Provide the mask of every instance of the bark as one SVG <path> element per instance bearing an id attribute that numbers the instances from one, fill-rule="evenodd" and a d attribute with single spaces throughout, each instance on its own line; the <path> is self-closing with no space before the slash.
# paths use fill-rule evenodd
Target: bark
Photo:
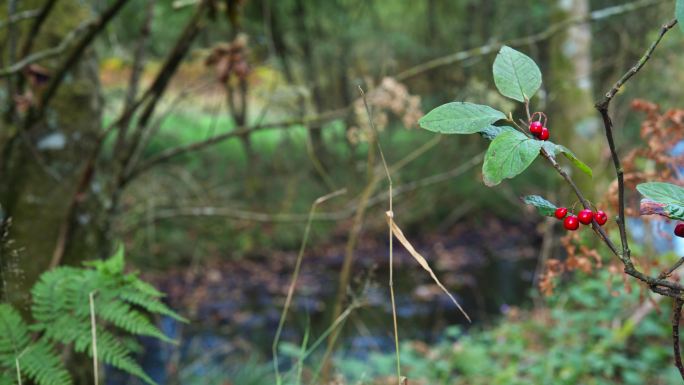
<path id="1" fill-rule="evenodd" d="M 0 144 L 3 155 L 3 182 L 0 186 L 0 202 L 6 217 L 10 218 L 7 224 L 0 262 L 3 284 L 0 288 L 1 300 L 11 302 L 24 312 L 28 309 L 29 291 L 35 281 L 48 267 L 71 201 L 78 184 L 83 166 L 82 154 L 92 152 L 101 129 L 102 103 L 96 61 L 92 50 L 87 49 L 56 93 L 43 118 L 23 130 L 6 121 L 1 123 L 0 131 L 4 134 Z M 64 251 L 63 263 L 77 265 L 96 254 L 101 206 L 90 193 L 89 198 L 80 203 L 70 235 L 71 240 Z M 45 49 L 58 43 L 71 30 L 90 17 L 92 13 L 78 0 L 60 0 L 53 8 L 32 44 L 34 51 Z M 39 63 L 53 72 L 60 63 L 60 58 Z M 22 2 L 22 6 L 34 8 L 40 5 L 40 0 Z M 33 87 L 34 100 L 39 100 L 41 89 Z M 33 86 L 27 81 L 28 88 Z"/>
<path id="2" fill-rule="evenodd" d="M 549 78 L 547 113 L 549 117 L 549 128 L 552 134 L 552 140 L 557 143 L 562 143 L 574 150 L 580 158 L 588 164 L 597 164 L 599 149 L 603 142 L 598 140 L 594 141 L 587 140 L 600 134 L 600 123 L 595 114 L 593 103 L 591 68 L 591 28 L 589 24 L 580 24 L 568 28 L 566 32 L 555 37 L 550 42 L 550 64 L 548 74 Z M 570 18 L 586 17 L 589 12 L 589 0 L 559 0 L 558 10 L 554 16 L 555 20 L 564 20 Z M 593 189 L 591 180 L 579 177 L 577 181 L 581 188 Z"/>
<path id="3" fill-rule="evenodd" d="M 319 69 L 316 61 L 314 57 L 311 39 L 311 32 L 307 24 L 307 20 L 316 20 L 309 13 L 304 0 L 296 0 L 293 16 L 297 26 L 299 44 L 302 51 L 305 76 L 306 80 L 311 91 L 311 98 L 314 114 L 324 110 L 324 100 L 319 79 Z M 317 127 L 309 127 L 309 138 L 311 142 L 314 157 L 313 162 L 319 162 L 324 165 L 327 158 L 321 130 Z"/>

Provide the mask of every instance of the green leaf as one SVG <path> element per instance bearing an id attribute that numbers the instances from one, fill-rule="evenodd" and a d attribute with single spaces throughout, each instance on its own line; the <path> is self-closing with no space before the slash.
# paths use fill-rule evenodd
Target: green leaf
<path id="1" fill-rule="evenodd" d="M 534 160 L 538 155 L 543 143 L 542 141 L 529 138 L 523 134 L 517 131 L 506 131 L 497 136 L 490 145 L 485 156 L 483 167 L 483 178 L 486 185 L 491 187 L 500 183 L 503 179 L 515 177 L 527 168 Z"/>
<path id="2" fill-rule="evenodd" d="M 589 177 L 593 178 L 593 172 L 591 168 L 586 164 L 579 159 L 577 157 L 571 150 L 566 147 L 561 145 L 557 145 L 558 150 L 574 165 L 581 171 L 588 175 Z"/>
<path id="3" fill-rule="evenodd" d="M 490 125 L 481 131 L 480 133 L 484 138 L 489 140 L 491 141 L 493 140 L 500 134 L 507 131 L 517 131 L 513 128 L 508 126 L 498 126 Z"/>
<path id="4" fill-rule="evenodd" d="M 637 189 L 644 197 L 656 202 L 666 204 L 673 204 L 681 206 L 684 206 L 684 188 L 673 184 L 661 182 L 650 182 L 637 185 Z"/>
<path id="5" fill-rule="evenodd" d="M 500 50 L 493 64 L 493 69 L 494 81 L 499 92 L 506 97 L 522 102 L 533 97 L 540 87 L 542 82 L 542 75 L 537 65 L 531 58 L 524 54 L 507 46 L 503 46 Z"/>
<path id="6" fill-rule="evenodd" d="M 646 199 L 641 201 L 641 215 L 656 214 L 679 220 L 684 220 L 684 188 L 672 184 L 660 182 L 649 182 L 638 185 L 637 189 Z"/>
<path id="7" fill-rule="evenodd" d="M 544 141 L 542 145 L 542 147 L 550 156 L 555 158 L 559 149 L 559 146 L 552 142 L 548 141 Z"/>
<path id="8" fill-rule="evenodd" d="M 537 210 L 540 215 L 546 216 L 553 217 L 557 208 L 557 206 L 542 197 L 538 195 L 529 195 L 522 198 L 523 202 L 530 205 L 534 206 Z"/>
<path id="9" fill-rule="evenodd" d="M 675 10 L 675 16 L 682 31 L 684 31 L 684 0 L 678 0 L 676 1 Z"/>
<path id="10" fill-rule="evenodd" d="M 423 128 L 430 131 L 447 134 L 470 134 L 479 132 L 485 129 L 498 120 L 502 120 L 506 119 L 505 114 L 490 107 L 489 106 L 463 102 L 452 102 L 439 106 L 431 111 L 419 120 L 419 125 Z"/>

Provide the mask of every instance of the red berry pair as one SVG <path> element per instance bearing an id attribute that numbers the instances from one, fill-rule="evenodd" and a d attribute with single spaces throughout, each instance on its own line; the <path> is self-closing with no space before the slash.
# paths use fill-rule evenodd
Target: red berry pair
<path id="1" fill-rule="evenodd" d="M 603 226 L 607 222 L 608 218 L 605 212 L 601 210 L 599 210 L 595 213 L 588 209 L 581 210 L 577 215 L 578 216 L 572 215 L 567 216 L 568 212 L 567 208 L 561 207 L 556 209 L 554 214 L 557 219 L 564 219 L 563 225 L 568 230 L 573 231 L 578 229 L 580 223 L 588 225 L 594 220 L 600 225 Z M 684 235 L 684 225 L 683 223 L 682 232 Z"/>
<path id="2" fill-rule="evenodd" d="M 549 130 L 545 127 L 544 127 L 540 121 L 534 121 L 532 122 L 531 122 L 529 127 L 530 133 L 536 137 L 537 138 L 544 141 L 548 140 L 550 136 Z"/>

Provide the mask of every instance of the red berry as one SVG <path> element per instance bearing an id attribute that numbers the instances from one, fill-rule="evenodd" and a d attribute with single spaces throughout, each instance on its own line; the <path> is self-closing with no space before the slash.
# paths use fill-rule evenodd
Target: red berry
<path id="1" fill-rule="evenodd" d="M 676 236 L 684 238 L 684 223 L 681 223 L 681 222 L 677 224 L 675 228 L 674 233 Z"/>
<path id="2" fill-rule="evenodd" d="M 530 123 L 529 128 L 530 131 L 533 135 L 538 136 L 542 131 L 542 126 L 541 122 L 537 121 L 534 121 Z"/>
<path id="3" fill-rule="evenodd" d="M 584 209 L 578 213 L 578 220 L 583 224 L 587 225 L 591 223 L 593 219 L 594 216 L 592 211 L 588 209 Z"/>
<path id="4" fill-rule="evenodd" d="M 576 230 L 579 228 L 579 224 L 578 217 L 573 215 L 570 215 L 564 219 L 563 226 L 564 224 L 565 229 L 572 231 Z"/>
<path id="5" fill-rule="evenodd" d="M 556 218 L 560 220 L 561 219 L 565 218 L 568 212 L 567 208 L 561 207 L 560 207 L 556 209 L 554 214 Z"/>
<path id="6" fill-rule="evenodd" d="M 602 226 L 606 223 L 608 219 L 607 215 L 604 211 L 600 210 L 599 210 L 595 213 L 594 214 L 594 219 L 598 224 Z"/>
<path id="7" fill-rule="evenodd" d="M 549 139 L 550 135 L 549 131 L 546 127 L 542 127 L 541 131 L 537 137 L 541 140 L 545 141 Z"/>

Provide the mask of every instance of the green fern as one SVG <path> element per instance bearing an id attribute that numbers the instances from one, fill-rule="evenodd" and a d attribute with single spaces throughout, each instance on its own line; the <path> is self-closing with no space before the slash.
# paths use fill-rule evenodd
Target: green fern
<path id="1" fill-rule="evenodd" d="M 59 385 L 72 383 L 70 377 L 59 357 L 54 351 L 54 346 L 71 346 L 77 352 L 93 356 L 93 341 L 91 333 L 90 294 L 94 294 L 97 340 L 98 360 L 127 372 L 150 384 L 155 384 L 132 357 L 137 345 L 128 343 L 126 338 L 130 336 L 149 336 L 168 342 L 174 342 L 156 327 L 146 314 L 169 316 L 182 322 L 188 322 L 161 302 L 163 294 L 139 278 L 136 273 L 124 273 L 124 250 L 120 250 L 108 260 L 88 262 L 85 268 L 59 267 L 43 274 L 32 290 L 33 303 L 31 309 L 35 321 L 31 326 L 26 325 L 19 314 L 10 305 L 0 305 L 0 385 L 16 383 L 16 365 L 15 360 L 18 356 L 22 374 L 40 385 Z M 30 332 L 40 338 L 33 344 Z"/>
<path id="2" fill-rule="evenodd" d="M 9 305 L 0 303 L 0 384 L 14 384 L 19 375 L 30 379 L 41 385 L 64 385 L 71 384 L 71 379 L 59 357 L 50 345 L 43 340 L 33 342 L 29 333 L 29 329 L 17 311 Z"/>

